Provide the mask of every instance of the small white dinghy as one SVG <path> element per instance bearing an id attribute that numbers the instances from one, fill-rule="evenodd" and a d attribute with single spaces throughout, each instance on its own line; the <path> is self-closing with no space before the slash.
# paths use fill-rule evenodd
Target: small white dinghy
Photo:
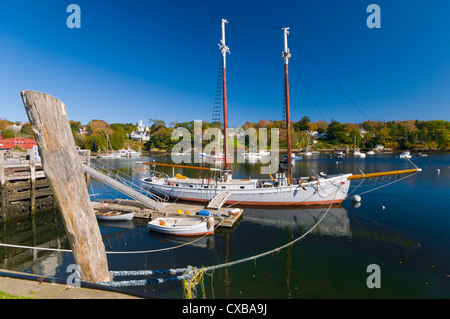
<path id="1" fill-rule="evenodd" d="M 153 220 L 148 223 L 148 227 L 152 230 L 156 232 L 177 236 L 190 236 L 213 235 L 214 233 L 214 220 L 212 217 L 208 218 L 171 218 L 161 217 Z"/>
<path id="2" fill-rule="evenodd" d="M 134 218 L 134 213 L 132 212 L 110 211 L 106 212 L 97 211 L 95 212 L 97 220 L 117 221 L 128 221 Z"/>

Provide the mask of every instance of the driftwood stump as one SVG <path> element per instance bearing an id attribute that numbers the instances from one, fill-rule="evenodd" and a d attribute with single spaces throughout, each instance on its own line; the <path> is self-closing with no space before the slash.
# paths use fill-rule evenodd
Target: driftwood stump
<path id="1" fill-rule="evenodd" d="M 59 210 L 61 214 L 76 262 L 79 267 L 82 280 L 94 282 L 109 281 L 111 277 L 108 268 L 105 249 L 93 208 L 91 207 L 89 195 L 79 156 L 76 149 L 64 103 L 47 94 L 33 91 L 24 91 L 20 93 L 38 145 L 44 171 L 50 183 Z"/>

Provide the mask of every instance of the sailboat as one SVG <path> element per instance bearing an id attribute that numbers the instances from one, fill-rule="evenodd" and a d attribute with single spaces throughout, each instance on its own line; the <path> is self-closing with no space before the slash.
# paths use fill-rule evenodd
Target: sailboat
<path id="1" fill-rule="evenodd" d="M 97 155 L 97 158 L 104 158 L 102 159 L 109 158 L 115 158 L 117 155 L 117 153 L 113 152 L 113 151 L 109 137 L 109 135 L 106 135 L 107 142 L 106 149 L 106 154 L 103 154 L 101 153 Z M 108 144 L 111 148 L 111 153 L 108 152 Z"/>
<path id="2" fill-rule="evenodd" d="M 212 202 L 216 199 L 221 199 L 222 203 L 244 205 L 261 206 L 322 205 L 336 203 L 340 203 L 347 197 L 351 179 L 364 178 L 368 175 L 359 175 L 346 174 L 323 176 L 293 177 L 292 171 L 293 167 L 292 160 L 290 120 L 289 81 L 288 65 L 291 56 L 288 46 L 287 37 L 289 33 L 289 28 L 283 28 L 284 42 L 284 49 L 282 56 L 284 61 L 285 79 L 286 124 L 287 138 L 287 155 L 285 160 L 281 160 L 278 172 L 266 179 L 234 179 L 229 168 L 229 162 L 227 157 L 224 158 L 224 169 L 215 168 L 184 166 L 159 163 L 142 163 L 155 167 L 150 176 L 141 180 L 144 187 L 156 194 L 166 196 L 180 200 L 196 202 Z M 222 37 L 220 45 L 223 62 L 223 99 L 224 131 L 224 154 L 228 154 L 226 65 L 226 53 L 230 52 L 225 42 L 225 25 L 229 21 L 222 19 Z M 157 165 L 196 169 L 209 171 L 216 178 L 180 178 L 167 176 L 156 171 Z"/>
<path id="3" fill-rule="evenodd" d="M 356 135 L 355 133 L 355 138 L 354 147 L 355 147 L 354 151 L 354 155 L 355 157 L 364 158 L 366 157 L 366 154 L 361 152 L 357 147 L 356 144 Z"/>

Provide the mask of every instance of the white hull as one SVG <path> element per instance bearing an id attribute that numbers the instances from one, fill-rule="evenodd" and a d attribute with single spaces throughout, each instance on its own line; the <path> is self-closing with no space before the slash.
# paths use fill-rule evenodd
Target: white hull
<path id="1" fill-rule="evenodd" d="M 131 150 L 119 150 L 116 154 L 115 152 L 115 157 L 139 157 L 141 156 L 141 152 L 139 152 Z"/>
<path id="2" fill-rule="evenodd" d="M 412 157 L 409 151 L 406 151 L 402 153 L 398 156 L 401 158 L 410 158 Z"/>
<path id="3" fill-rule="evenodd" d="M 157 218 L 149 222 L 148 225 L 149 229 L 160 233 L 172 235 L 177 236 L 191 236 L 210 235 L 214 234 L 214 223 L 208 223 L 207 219 L 201 218 Z"/>
<path id="4" fill-rule="evenodd" d="M 134 218 L 134 213 L 129 213 L 113 212 L 109 212 L 105 213 L 101 212 L 96 212 L 96 218 L 100 220 L 113 221 L 128 221 Z"/>
<path id="5" fill-rule="evenodd" d="M 366 154 L 364 153 L 358 152 L 360 151 L 355 151 L 354 154 L 355 157 L 365 158 L 366 156 Z"/>
<path id="6" fill-rule="evenodd" d="M 341 203 L 346 197 L 351 182 L 346 178 L 352 174 L 345 175 L 325 178 L 320 178 L 310 182 L 303 180 L 300 186 L 298 179 L 295 179 L 296 184 L 289 186 L 275 186 L 271 180 L 232 180 L 228 182 L 209 182 L 206 179 L 203 184 L 201 179 L 183 179 L 171 178 L 165 179 L 159 178 L 146 178 L 141 181 L 144 187 L 156 194 L 182 200 L 200 202 L 208 202 L 220 193 L 226 191 L 232 195 L 227 199 L 226 204 L 277 206 L 302 205 L 321 205 L 333 203 Z"/>
<path id="7" fill-rule="evenodd" d="M 266 151 L 261 151 L 257 152 L 253 152 L 243 153 L 244 157 L 252 159 L 253 158 L 258 158 L 258 159 L 266 156 L 270 156 L 270 152 Z"/>

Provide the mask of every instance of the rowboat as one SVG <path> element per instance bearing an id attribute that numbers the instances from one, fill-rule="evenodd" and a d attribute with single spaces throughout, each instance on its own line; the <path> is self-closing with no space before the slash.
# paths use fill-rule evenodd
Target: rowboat
<path id="1" fill-rule="evenodd" d="M 191 236 L 214 235 L 214 218 L 180 218 L 160 217 L 162 218 L 157 218 L 149 222 L 148 225 L 149 229 L 156 232 L 177 236 Z"/>
<path id="2" fill-rule="evenodd" d="M 122 221 L 129 220 L 133 219 L 135 213 L 131 212 L 111 211 L 105 212 L 97 211 L 95 212 L 97 220 L 117 221 Z"/>

